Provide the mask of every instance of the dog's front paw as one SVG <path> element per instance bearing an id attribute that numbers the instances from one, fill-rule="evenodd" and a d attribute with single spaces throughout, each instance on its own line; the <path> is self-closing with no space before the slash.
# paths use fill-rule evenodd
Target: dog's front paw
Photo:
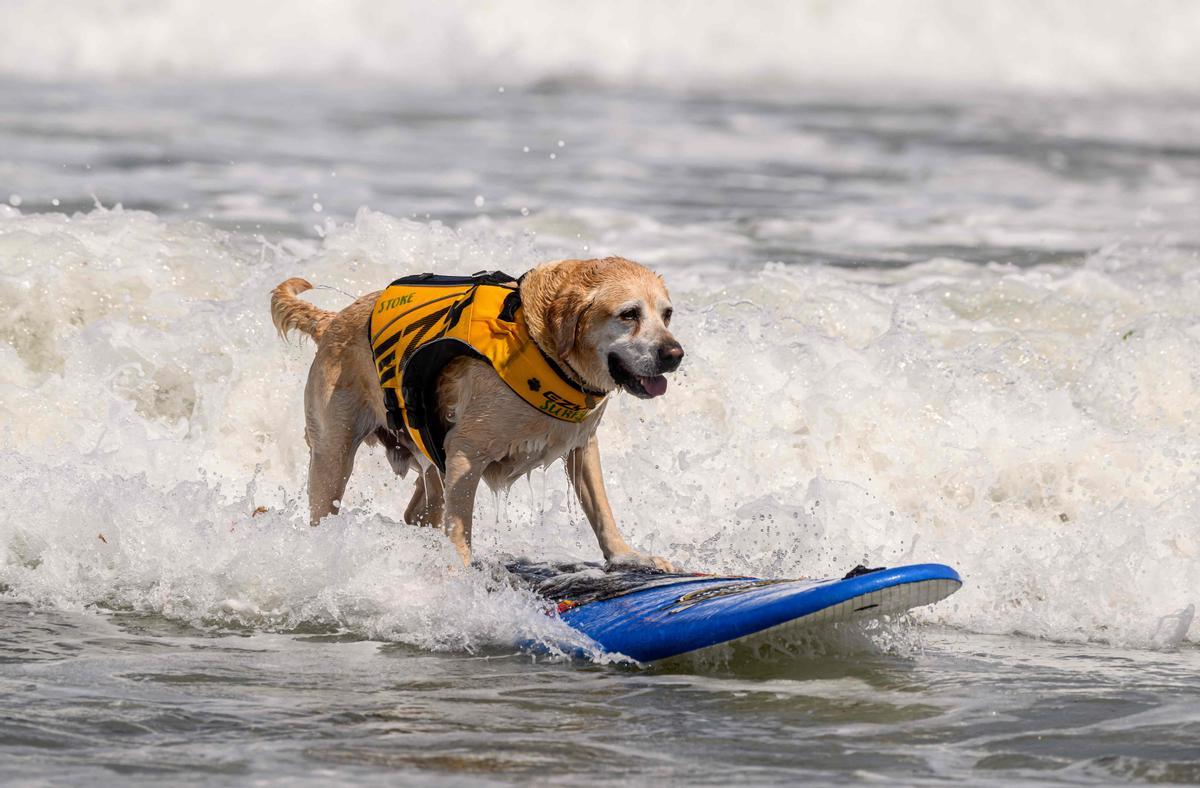
<path id="1" fill-rule="evenodd" d="M 608 571 L 626 569 L 650 569 L 665 572 L 676 572 L 680 571 L 675 565 L 663 558 L 634 551 L 615 555 L 609 558 L 605 564 Z"/>

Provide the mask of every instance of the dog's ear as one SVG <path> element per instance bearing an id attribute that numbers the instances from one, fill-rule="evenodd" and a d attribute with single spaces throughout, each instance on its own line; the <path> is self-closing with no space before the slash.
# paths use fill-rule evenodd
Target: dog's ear
<path id="1" fill-rule="evenodd" d="M 555 294 L 546 311 L 545 318 L 546 328 L 554 344 L 553 351 L 559 359 L 566 358 L 574 346 L 580 318 L 590 303 L 590 293 L 577 282 L 564 282 L 561 289 Z"/>

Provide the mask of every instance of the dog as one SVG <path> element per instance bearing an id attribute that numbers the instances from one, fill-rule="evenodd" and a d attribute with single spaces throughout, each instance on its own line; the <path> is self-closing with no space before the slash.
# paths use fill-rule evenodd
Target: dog
<path id="1" fill-rule="evenodd" d="M 669 329 L 673 308 L 662 278 L 629 259 L 612 257 L 603 259 L 569 259 L 539 264 L 516 281 L 497 273 L 477 276 L 443 291 L 422 286 L 447 280 L 429 275 L 397 280 L 390 289 L 364 295 L 337 313 L 323 310 L 296 296 L 313 286 L 299 277 L 285 280 L 271 292 L 271 316 L 280 337 L 295 329 L 316 340 L 316 353 L 305 387 L 305 438 L 310 450 L 308 486 L 311 524 L 338 510 L 360 444 L 383 445 L 391 468 L 402 477 L 412 468 L 417 474 L 415 489 L 405 512 L 406 523 L 443 528 L 465 565 L 470 563 L 474 496 L 481 480 L 500 490 L 534 469 L 564 458 L 568 475 L 609 567 L 639 567 L 672 571 L 670 561 L 636 551 L 619 532 L 604 487 L 597 430 L 610 394 L 620 389 L 640 398 L 658 397 L 667 391 L 666 374 L 678 369 L 685 352 Z M 449 338 L 451 332 L 469 330 L 486 336 L 476 346 L 500 335 L 511 358 L 490 362 L 477 348 Z M 478 315 L 485 295 L 499 304 L 499 315 Z M 412 337 L 434 333 L 441 326 L 439 341 L 424 346 Z M 432 372 L 418 382 L 416 368 Z M 424 363 L 428 359 L 443 359 L 445 365 Z M 428 317 L 411 320 L 423 308 Z"/>

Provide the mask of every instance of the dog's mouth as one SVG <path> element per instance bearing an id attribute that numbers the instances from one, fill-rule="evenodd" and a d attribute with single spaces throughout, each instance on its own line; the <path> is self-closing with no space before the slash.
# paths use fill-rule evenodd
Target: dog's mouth
<path id="1" fill-rule="evenodd" d="M 667 380 L 664 375 L 644 376 L 634 375 L 614 352 L 608 355 L 608 370 L 610 375 L 619 387 L 639 398 L 648 399 L 660 396 L 667 391 Z"/>

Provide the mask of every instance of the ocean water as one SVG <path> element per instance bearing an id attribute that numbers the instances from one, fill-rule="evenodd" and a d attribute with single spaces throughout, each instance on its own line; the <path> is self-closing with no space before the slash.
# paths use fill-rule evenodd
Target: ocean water
<path id="1" fill-rule="evenodd" d="M 1049 783 L 1200 782 L 1200 381 L 1200 16 L 1189 4 L 1104 3 L 1096 13 L 1072 3 L 919 4 L 920 18 L 869 2 L 777 4 L 750 18 L 730 5 L 596 6 L 442 4 L 415 28 L 408 4 L 323 4 L 288 5 L 6 4 L 0 61 L 0 779 L 17 783 L 753 782 Z M 838 576 L 857 563 L 948 562 L 967 584 L 946 602 L 867 629 L 817 629 L 804 641 L 645 668 L 591 649 L 529 595 L 494 581 L 505 556 L 596 560 L 596 544 L 556 465 L 477 505 L 477 568 L 463 569 L 441 535 L 401 524 L 411 482 L 394 477 L 379 452 L 363 449 L 341 513 L 312 530 L 306 523 L 302 390 L 313 347 L 278 340 L 267 316 L 268 289 L 297 274 L 320 285 L 308 297 L 331 310 L 405 272 L 523 271 L 543 259 L 610 254 L 634 257 L 665 275 L 687 359 L 660 400 L 616 398 L 600 432 L 608 486 L 620 526 L 633 543 L 696 570 L 775 576 Z"/>

